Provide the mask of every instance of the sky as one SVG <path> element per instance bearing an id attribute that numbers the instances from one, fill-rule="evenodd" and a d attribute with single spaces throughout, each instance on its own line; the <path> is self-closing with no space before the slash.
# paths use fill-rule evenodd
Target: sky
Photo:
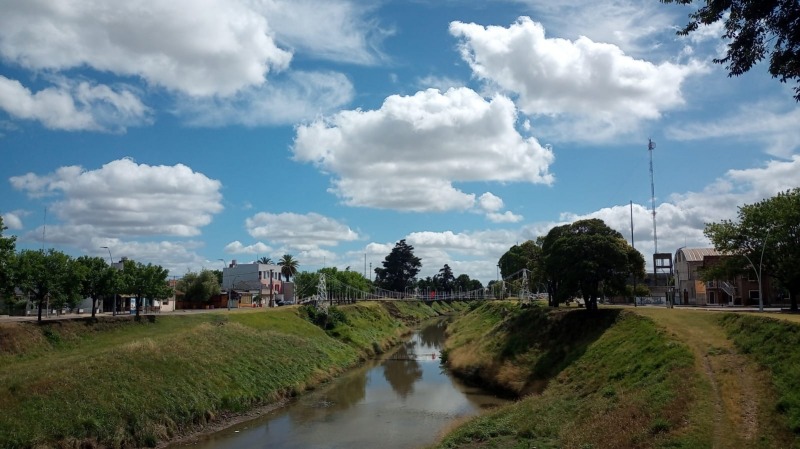
<path id="1" fill-rule="evenodd" d="M 485 283 L 497 277 L 497 261 L 511 246 L 545 234 L 554 226 L 585 218 L 599 218 L 631 240 L 651 266 L 654 250 L 653 198 L 658 252 L 711 245 L 703 235 L 704 223 L 736 218 L 737 208 L 800 185 L 800 105 L 793 100 L 791 87 L 772 78 L 763 62 L 741 77 L 728 77 L 724 66 L 710 62 L 726 52 L 722 26 L 703 27 L 688 37 L 676 35 L 692 8 L 650 0 L 389 1 L 333 0 L 161 0 L 100 1 L 0 0 L 0 213 L 19 249 L 54 248 L 75 256 L 124 257 L 169 268 L 171 276 L 269 257 L 292 254 L 305 272 L 328 266 L 359 271 L 370 277 L 398 241 L 404 238 L 422 260 L 421 277 L 435 275 L 444 265 Z"/>

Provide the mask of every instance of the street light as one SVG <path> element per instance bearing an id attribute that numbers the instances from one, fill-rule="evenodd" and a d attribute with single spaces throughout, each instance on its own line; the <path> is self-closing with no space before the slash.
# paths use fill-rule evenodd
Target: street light
<path id="1" fill-rule="evenodd" d="M 116 293 L 114 293 L 114 295 L 112 303 L 112 316 L 116 316 Z M 103 246 L 100 248 L 107 249 L 108 251 L 110 260 L 110 264 L 113 269 L 114 266 L 113 257 L 112 257 L 110 249 L 108 246 Z"/>
<path id="2" fill-rule="evenodd" d="M 756 270 L 755 266 L 748 256 L 745 254 L 743 254 L 750 264 L 753 269 L 756 273 L 759 286 L 759 311 L 763 313 L 763 304 L 762 281 L 762 271 L 763 257 L 770 230 L 768 229 L 763 243 L 760 258 L 758 270 Z"/>

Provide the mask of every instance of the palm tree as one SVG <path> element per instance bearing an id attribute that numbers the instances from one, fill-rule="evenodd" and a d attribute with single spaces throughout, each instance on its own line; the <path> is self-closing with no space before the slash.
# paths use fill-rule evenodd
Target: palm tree
<path id="1" fill-rule="evenodd" d="M 266 256 L 263 256 L 256 261 L 256 262 L 262 264 L 269 264 L 267 265 L 273 264 L 273 262 L 270 258 Z"/>
<path id="2" fill-rule="evenodd" d="M 299 264 L 297 260 L 293 258 L 293 255 L 285 254 L 277 264 L 277 265 L 281 266 L 281 273 L 285 278 L 288 282 L 290 278 L 295 276 L 298 271 L 298 266 Z"/>

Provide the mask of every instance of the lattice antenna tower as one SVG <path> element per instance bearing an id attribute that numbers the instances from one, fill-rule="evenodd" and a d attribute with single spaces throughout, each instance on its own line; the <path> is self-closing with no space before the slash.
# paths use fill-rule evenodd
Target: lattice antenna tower
<path id="1" fill-rule="evenodd" d="M 653 226 L 654 246 L 654 253 L 658 253 L 657 239 L 656 218 L 656 208 L 655 201 L 654 180 L 653 157 L 653 151 L 657 145 L 650 139 L 648 139 L 648 149 L 650 157 L 650 163 L 649 167 L 651 182 L 651 193 L 652 215 Z"/>

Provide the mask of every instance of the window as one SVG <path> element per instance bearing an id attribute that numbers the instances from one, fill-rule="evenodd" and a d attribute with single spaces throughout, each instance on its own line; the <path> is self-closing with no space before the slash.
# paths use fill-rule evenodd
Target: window
<path id="1" fill-rule="evenodd" d="M 754 300 L 758 300 L 759 298 L 759 291 L 757 290 L 749 290 L 749 299 Z"/>
<path id="2" fill-rule="evenodd" d="M 752 270 L 748 270 L 748 281 L 752 282 L 756 282 L 758 281 L 757 276 L 755 271 L 751 269 Z"/>

